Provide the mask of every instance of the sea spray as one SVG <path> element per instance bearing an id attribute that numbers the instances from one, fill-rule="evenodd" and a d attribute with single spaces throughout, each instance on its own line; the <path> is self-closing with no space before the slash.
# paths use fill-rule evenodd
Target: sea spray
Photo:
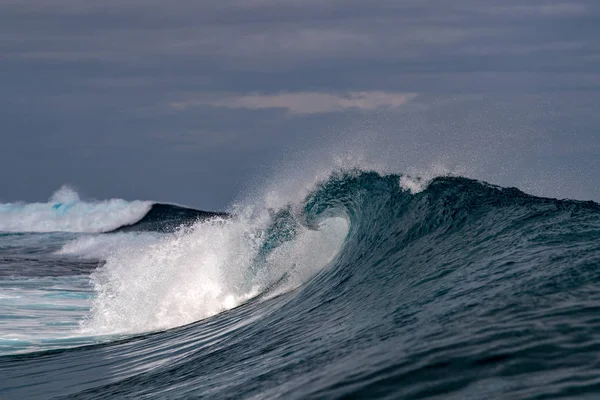
<path id="1" fill-rule="evenodd" d="M 219 218 L 198 222 L 193 226 L 162 237 L 145 235 L 110 243 L 102 238 L 101 252 L 92 242 L 99 239 L 81 239 L 62 248 L 63 253 L 70 251 L 105 256 L 105 262 L 91 277 L 97 295 L 92 304 L 91 315 L 82 323 L 81 332 L 87 334 L 136 333 L 164 329 L 191 323 L 234 307 L 254 296 L 284 278 L 283 286 L 278 291 L 289 290 L 303 283 L 331 261 L 341 246 L 348 229 L 347 221 L 339 217 L 322 221 L 317 231 L 302 226 L 294 237 L 266 254 L 264 264 L 256 265 L 259 255 L 264 249 L 266 225 L 270 220 L 249 219 L 240 216 L 226 219 Z"/>

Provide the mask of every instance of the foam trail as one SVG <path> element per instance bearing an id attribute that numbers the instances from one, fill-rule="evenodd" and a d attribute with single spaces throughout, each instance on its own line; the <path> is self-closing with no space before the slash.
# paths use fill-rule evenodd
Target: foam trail
<path id="1" fill-rule="evenodd" d="M 5 353 L 26 352 L 42 348 L 46 349 L 70 347 L 89 343 L 90 339 L 77 334 L 76 329 L 83 316 L 89 310 L 92 293 L 87 277 L 83 276 L 58 277 L 6 279 L 0 280 L 0 313 L 4 322 L 0 331 L 0 354 Z"/>
<path id="2" fill-rule="evenodd" d="M 140 219 L 150 210 L 152 203 L 145 201 L 127 201 L 120 199 L 115 199 L 93 202 L 87 202 L 81 201 L 77 193 L 64 185 L 50 199 L 47 203 L 8 203 L 0 204 L 0 232 L 103 232 L 115 229 L 123 225 L 133 223 Z"/>

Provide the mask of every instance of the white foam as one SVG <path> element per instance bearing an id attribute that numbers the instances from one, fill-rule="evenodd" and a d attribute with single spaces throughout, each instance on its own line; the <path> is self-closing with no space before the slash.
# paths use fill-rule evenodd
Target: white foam
<path id="1" fill-rule="evenodd" d="M 8 203 L 0 204 L 0 232 L 100 232 L 109 231 L 124 225 L 136 222 L 144 216 L 152 206 L 152 202 L 142 201 L 127 201 L 120 199 L 114 199 L 101 201 L 87 202 L 81 201 L 76 192 L 63 185 L 50 199 L 48 203 Z"/>
<path id="2" fill-rule="evenodd" d="M 83 253 L 90 251 L 97 254 L 98 248 L 104 248 L 107 262 L 92 275 L 92 281 L 96 294 L 91 313 L 81 327 L 81 334 L 132 333 L 164 329 L 191 323 L 234 307 L 257 294 L 287 272 L 290 278 L 284 291 L 303 283 L 324 266 L 338 251 L 348 231 L 348 224 L 344 219 L 336 218 L 323 222 L 320 230 L 316 231 L 301 228 L 295 240 L 280 247 L 268 259 L 268 264 L 258 274 L 250 272 L 263 241 L 264 229 L 269 222 L 267 213 L 248 212 L 252 217 L 239 216 L 231 219 L 215 219 L 197 223 L 193 228 L 172 234 L 133 239 L 130 233 L 120 238 L 121 246 L 93 245 L 93 237 L 87 244 L 80 240 L 63 248 L 63 252 Z"/>
<path id="3" fill-rule="evenodd" d="M 414 177 L 407 175 L 402 175 L 400 178 L 400 184 L 401 188 L 414 194 L 422 192 L 427 186 L 430 180 L 425 179 L 418 177 Z"/>
<path id="4" fill-rule="evenodd" d="M 426 168 L 409 168 L 406 174 L 404 174 L 400 177 L 399 184 L 402 189 L 408 191 L 413 194 L 420 193 L 428 187 L 431 181 L 437 177 L 448 176 L 467 176 L 467 172 L 465 168 L 459 167 L 450 168 L 443 164 L 439 163 L 435 163 Z"/>

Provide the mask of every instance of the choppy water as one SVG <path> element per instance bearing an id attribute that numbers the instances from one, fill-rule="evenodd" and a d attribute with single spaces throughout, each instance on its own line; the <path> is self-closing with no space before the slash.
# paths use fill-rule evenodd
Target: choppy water
<path id="1" fill-rule="evenodd" d="M 237 207 L 229 214 L 212 214 L 166 205 L 115 200 L 87 204 L 65 189 L 48 203 L 0 205 L 0 279 L 0 398 L 287 398 L 545 398 L 596 397 L 600 391 L 600 205 L 592 202 L 546 199 L 460 177 L 439 177 L 426 184 L 398 175 L 353 170 L 337 172 L 294 201 L 277 208 Z"/>

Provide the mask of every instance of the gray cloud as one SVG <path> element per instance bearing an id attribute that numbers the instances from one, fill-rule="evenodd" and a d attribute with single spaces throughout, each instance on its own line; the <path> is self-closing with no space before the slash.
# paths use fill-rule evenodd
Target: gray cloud
<path id="1" fill-rule="evenodd" d="M 343 95 L 315 92 L 306 92 L 271 94 L 253 94 L 238 96 L 228 96 L 216 99 L 174 101 L 169 104 L 174 110 L 181 110 L 206 105 L 225 108 L 236 108 L 256 110 L 265 109 L 284 109 L 293 114 L 310 114 L 336 112 L 351 110 L 374 110 L 382 108 L 395 108 L 405 105 L 417 95 L 414 94 L 375 91 L 373 92 L 353 92 Z"/>

